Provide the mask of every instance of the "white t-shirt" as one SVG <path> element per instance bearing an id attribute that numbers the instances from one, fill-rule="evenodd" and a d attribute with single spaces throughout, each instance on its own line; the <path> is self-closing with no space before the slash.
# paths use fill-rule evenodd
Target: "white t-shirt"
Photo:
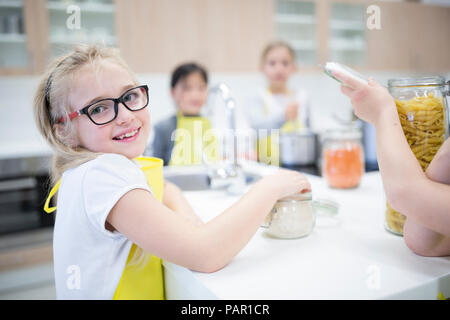
<path id="1" fill-rule="evenodd" d="M 111 232 L 105 228 L 106 219 L 110 211 L 121 197 L 132 189 L 144 189 L 152 192 L 146 181 L 146 177 L 137 164 L 122 155 L 114 154 L 104 154 L 75 168 L 70 169 L 64 172 L 58 193 L 57 210 L 53 240 L 54 266 L 57 299 L 112 299 L 124 270 L 132 242 L 117 231 Z"/>

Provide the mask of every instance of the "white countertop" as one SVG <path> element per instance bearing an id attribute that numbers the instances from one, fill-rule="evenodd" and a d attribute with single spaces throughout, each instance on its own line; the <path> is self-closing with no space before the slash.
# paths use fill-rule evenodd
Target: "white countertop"
<path id="1" fill-rule="evenodd" d="M 7 159 L 37 157 L 43 157 L 52 155 L 52 150 L 49 145 L 37 139 L 33 140 L 16 142 L 18 141 L 4 141 L 0 142 L 0 159 Z"/>
<path id="2" fill-rule="evenodd" d="M 416 255 L 407 248 L 402 237 L 387 232 L 384 228 L 385 199 L 380 175 L 377 171 L 365 174 L 358 188 L 349 190 L 330 189 L 323 178 L 308 175 L 313 189 L 313 198 L 328 198 L 336 201 L 340 204 L 339 214 L 334 218 L 323 216 L 317 218 L 316 227 L 308 237 L 290 240 L 276 239 L 266 235 L 264 228 L 260 228 L 250 241 L 228 265 L 219 271 L 210 274 L 195 272 L 164 261 L 167 299 L 350 299 L 427 298 L 436 299 L 438 292 L 442 292 L 446 297 L 450 297 L 450 257 L 428 258 Z M 186 197 L 200 217 L 206 222 L 216 216 L 238 199 L 227 195 L 224 191 L 197 191 L 184 193 Z M 247 170 L 264 174 L 270 173 L 275 168 L 256 165 L 246 165 Z"/>

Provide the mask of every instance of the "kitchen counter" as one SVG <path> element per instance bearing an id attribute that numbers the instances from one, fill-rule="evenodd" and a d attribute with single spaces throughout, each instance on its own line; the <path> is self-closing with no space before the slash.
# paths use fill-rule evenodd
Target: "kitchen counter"
<path id="1" fill-rule="evenodd" d="M 168 262 L 164 262 L 167 299 L 348 299 L 436 299 L 440 291 L 446 297 L 450 297 L 450 257 L 427 258 L 416 255 L 407 248 L 402 237 L 390 233 L 384 229 L 385 196 L 383 191 L 381 178 L 378 172 L 365 173 L 358 188 L 347 190 L 330 189 L 323 178 L 308 175 L 313 191 L 313 198 L 327 198 L 338 202 L 340 206 L 339 213 L 335 216 L 318 215 L 315 229 L 308 237 L 290 240 L 275 239 L 265 234 L 266 229 L 260 228 L 250 241 L 230 263 L 222 269 L 211 274 L 195 272 Z M 206 222 L 215 217 L 240 197 L 226 195 L 224 191 L 209 190 L 185 192 L 186 197 L 200 217 Z M 244 169 L 248 172 L 258 173 L 264 175 L 273 172 L 277 168 L 254 164 L 245 164 Z"/>

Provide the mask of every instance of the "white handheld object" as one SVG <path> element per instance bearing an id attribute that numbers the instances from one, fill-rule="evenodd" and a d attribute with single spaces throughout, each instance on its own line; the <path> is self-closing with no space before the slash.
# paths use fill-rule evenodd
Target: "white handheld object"
<path id="1" fill-rule="evenodd" d="M 338 72 L 364 84 L 368 84 L 368 81 L 364 76 L 352 69 L 344 65 L 334 62 L 327 62 L 325 66 L 323 68 L 325 73 L 332 78 L 337 81 L 348 87 L 352 87 L 345 83 L 333 76 L 333 72 Z"/>

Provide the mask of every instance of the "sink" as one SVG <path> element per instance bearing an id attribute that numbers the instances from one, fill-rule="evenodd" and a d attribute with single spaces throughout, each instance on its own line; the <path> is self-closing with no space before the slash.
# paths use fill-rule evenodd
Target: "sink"
<path id="1" fill-rule="evenodd" d="M 196 172 L 196 173 L 189 172 L 183 173 L 177 172 L 179 173 L 164 172 L 164 179 L 177 185 L 181 190 L 186 191 L 195 191 L 206 190 L 210 189 L 211 181 L 207 173 L 202 172 L 200 173 Z M 261 178 L 261 176 L 257 174 L 249 173 L 244 173 L 245 175 L 246 183 L 249 184 L 255 182 Z"/>

